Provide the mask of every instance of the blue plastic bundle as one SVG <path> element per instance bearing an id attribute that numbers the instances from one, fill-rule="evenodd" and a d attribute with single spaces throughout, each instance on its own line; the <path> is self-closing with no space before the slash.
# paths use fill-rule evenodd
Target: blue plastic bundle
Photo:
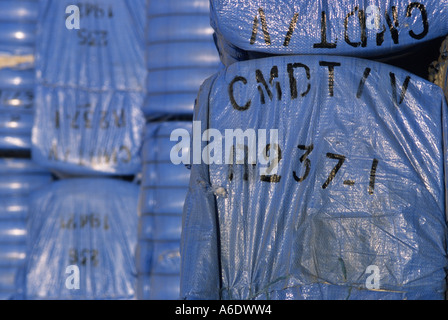
<path id="1" fill-rule="evenodd" d="M 38 17 L 38 0 L 2 0 L 0 3 L 0 55 L 32 55 L 34 52 L 35 39 L 36 33 L 36 24 Z"/>
<path id="2" fill-rule="evenodd" d="M 50 299 L 73 300 L 102 300 L 135 299 L 136 280 L 135 254 L 137 239 L 137 211 L 139 188 L 137 184 L 117 179 L 97 178 L 74 178 L 60 180 L 32 194 L 30 216 L 28 224 L 28 257 L 26 265 L 26 299 L 31 300 Z"/>
<path id="3" fill-rule="evenodd" d="M 101 174 L 132 175 L 138 172 L 141 167 L 140 152 L 144 126 L 144 121 L 139 108 L 143 102 L 143 96 L 139 93 L 130 93 L 123 91 L 90 92 L 82 89 L 54 88 L 39 85 L 36 90 L 36 110 L 34 115 L 35 119 L 33 130 L 32 156 L 37 163 L 56 171 L 69 174 Z"/>
<path id="4" fill-rule="evenodd" d="M 362 57 L 379 57 L 408 53 L 418 45 L 448 34 L 448 0 L 434 0 L 354 1 L 348 0 L 326 1 L 315 1 L 247 0 L 233 1 L 211 0 L 211 24 L 217 34 L 217 42 L 223 62 L 227 65 L 235 61 L 270 55 L 311 54 L 346 55 Z"/>
<path id="5" fill-rule="evenodd" d="M 148 22 L 146 36 L 147 47 L 146 56 L 148 74 L 147 75 L 147 87 L 148 95 L 143 110 L 146 117 L 152 119 L 157 118 L 192 114 L 195 99 L 200 86 L 204 80 L 215 72 L 220 64 L 219 56 L 213 38 L 213 30 L 210 25 L 209 8 L 209 0 L 196 1 L 188 0 L 168 0 L 164 1 L 150 0 L 147 7 Z"/>
<path id="6" fill-rule="evenodd" d="M 146 77 L 144 31 L 146 22 L 145 15 L 145 0 L 120 0 L 94 1 L 73 5 L 73 1 L 45 0 L 40 2 L 40 12 L 37 38 L 36 59 L 37 82 L 36 95 L 36 110 L 33 131 L 32 151 L 34 160 L 44 166 L 65 174 L 95 174 L 134 175 L 140 170 L 139 152 L 141 145 L 144 126 L 144 118 L 141 109 L 145 94 L 145 83 Z"/>
<path id="7" fill-rule="evenodd" d="M 191 148 L 193 163 L 189 190 L 184 207 L 181 255 L 181 299 L 444 299 L 446 287 L 447 252 L 446 195 L 447 105 L 440 87 L 401 69 L 371 61 L 355 58 L 299 55 L 267 58 L 235 63 L 208 80 L 202 86 L 196 107 Z"/>
<path id="8" fill-rule="evenodd" d="M 0 151 L 7 151 L 13 150 L 17 151 L 27 151 L 31 150 L 31 135 L 33 122 L 34 73 L 32 68 L 16 66 L 11 68 L 0 68 Z"/>
<path id="9" fill-rule="evenodd" d="M 29 160 L 25 159 L 1 158 L 0 161 L 0 300 L 21 299 L 23 296 L 25 287 L 23 278 L 21 272 L 25 264 L 26 251 L 27 221 L 28 217 L 30 193 L 39 188 L 51 183 L 52 179 L 52 175 Z"/>
<path id="10" fill-rule="evenodd" d="M 77 12 L 72 9 L 73 1 L 65 0 L 42 0 L 40 4 L 40 13 L 39 18 L 36 54 L 36 66 L 40 83 L 56 86 L 103 90 L 143 91 L 146 72 L 144 67 L 145 51 L 144 45 L 145 15 L 145 0 L 114 0 L 81 2 L 76 5 Z M 79 12 L 79 26 L 76 25 L 76 16 Z"/>
<path id="11" fill-rule="evenodd" d="M 183 207 L 188 187 L 190 175 L 190 170 L 181 164 L 176 164 L 175 158 L 179 156 L 179 151 L 176 147 L 180 136 L 185 137 L 191 135 L 191 122 L 179 121 L 171 122 L 154 122 L 147 124 L 146 128 L 144 145 L 142 150 L 143 166 L 139 205 L 139 241 L 137 253 L 138 286 L 138 298 L 142 300 L 174 300 L 179 298 L 180 272 L 180 242 L 182 226 L 182 217 Z M 181 151 L 181 155 L 187 156 L 189 149 Z"/>
<path id="12" fill-rule="evenodd" d="M 33 124 L 33 116 L 32 112 L 34 92 L 34 71 L 33 67 L 34 59 L 35 39 L 38 11 L 38 1 L 26 0 L 6 0 L 0 2 L 0 118 L 0 152 L 22 151 L 29 152 L 31 148 L 31 132 Z"/>

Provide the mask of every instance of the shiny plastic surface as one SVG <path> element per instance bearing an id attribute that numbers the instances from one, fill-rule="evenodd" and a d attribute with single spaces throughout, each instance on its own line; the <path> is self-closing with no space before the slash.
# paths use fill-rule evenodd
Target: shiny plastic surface
<path id="1" fill-rule="evenodd" d="M 33 160 L 45 167 L 69 174 L 101 174 L 132 175 L 138 173 L 141 167 L 140 152 L 145 121 L 140 107 L 143 102 L 143 95 L 139 93 L 113 90 L 98 93 L 87 90 L 60 88 L 50 88 L 43 86 L 38 86 L 36 90 L 36 107 L 32 137 L 32 150 Z"/>
<path id="2" fill-rule="evenodd" d="M 166 121 L 164 122 L 151 122 L 146 125 L 144 143 L 142 149 L 143 168 L 139 204 L 139 225 L 138 230 L 139 240 L 137 257 L 138 283 L 138 298 L 146 300 L 170 299 L 179 299 L 180 255 L 180 241 L 182 229 L 182 211 L 189 183 L 190 171 L 184 164 L 173 164 L 170 155 L 172 151 L 177 154 L 178 137 L 171 138 L 172 131 L 179 130 L 185 135 L 191 134 L 192 125 L 191 121 Z M 161 276 L 167 276 L 170 281 L 163 283 L 159 280 Z M 188 152 L 190 148 L 187 148 L 181 152 Z"/>
<path id="3" fill-rule="evenodd" d="M 206 78 L 215 72 L 220 65 L 220 58 L 214 42 L 213 30 L 210 25 L 209 0 L 175 0 L 161 1 L 149 0 L 147 8 L 148 22 L 146 32 L 146 38 L 147 50 L 146 59 L 148 71 L 146 84 L 147 94 L 142 110 L 148 120 L 161 119 L 172 119 L 181 116 L 191 116 L 199 87 Z"/>
<path id="4" fill-rule="evenodd" d="M 32 154 L 35 161 L 64 175 L 134 175 L 139 172 L 141 162 L 139 156 L 142 140 L 142 133 L 145 121 L 141 108 L 144 102 L 146 77 L 145 54 L 146 0 L 120 0 L 92 1 L 88 3 L 78 3 L 80 28 L 76 30 L 74 10 L 71 14 L 66 14 L 66 8 L 74 3 L 68 0 L 44 0 L 39 2 L 39 21 L 36 51 L 36 78 L 35 119 L 32 135 Z"/>
<path id="5" fill-rule="evenodd" d="M 202 0 L 166 0 L 162 1 L 156 0 L 147 0 L 147 11 L 149 16 L 166 15 L 189 14 L 201 13 L 202 14 L 209 14 L 209 2 Z"/>
<path id="6" fill-rule="evenodd" d="M 224 133 L 224 129 L 256 130 L 265 129 L 268 137 L 258 136 L 262 151 L 260 155 L 271 160 L 266 164 L 258 159 L 254 165 L 207 164 L 203 162 L 192 166 L 189 192 L 185 201 L 182 237 L 181 299 L 444 299 L 446 290 L 447 244 L 446 203 L 447 105 L 440 87 L 403 70 L 375 62 L 356 58 L 302 55 L 261 59 L 235 63 L 203 84 L 195 111 L 195 120 L 201 121 L 201 134 L 210 127 Z M 278 130 L 278 139 L 270 142 L 271 129 Z M 209 142 L 200 143 L 200 152 Z"/>
<path id="7" fill-rule="evenodd" d="M 260 55 L 322 54 L 366 57 L 387 56 L 412 50 L 414 46 L 447 34 L 448 0 L 439 0 L 359 1 L 343 0 L 331 1 L 321 0 L 317 1 L 249 0 L 230 1 L 224 0 L 210 0 L 211 24 L 217 34 L 217 43 L 223 58 L 223 62 L 227 65 L 236 61 L 256 57 Z"/>
<path id="8" fill-rule="evenodd" d="M 38 1 L 30 0 L 4 0 L 0 2 L 0 54 L 13 55 L 26 55 L 33 54 L 36 39 L 36 35 L 38 14 Z"/>
<path id="9" fill-rule="evenodd" d="M 28 249 L 29 255 L 26 266 L 26 299 L 32 300 L 41 299 L 84 300 L 135 299 L 136 279 L 135 253 L 137 241 L 137 210 L 139 186 L 136 184 L 116 179 L 94 178 L 68 178 L 56 182 L 34 193 L 31 198 L 30 215 L 28 226 Z M 67 273 L 66 268 L 73 265 L 79 268 L 79 290 L 71 290 L 66 284 L 72 279 L 70 283 L 75 283 L 76 272 L 72 271 Z"/>
<path id="10" fill-rule="evenodd" d="M 86 88 L 100 90 L 110 89 L 140 91 L 144 90 L 144 84 L 146 73 L 144 68 L 145 54 L 144 32 L 146 23 L 145 12 L 145 0 L 118 0 L 92 1 L 88 3 L 79 3 L 78 7 L 80 11 L 80 29 L 72 29 L 66 28 L 66 21 L 71 22 L 69 15 L 65 13 L 67 6 L 75 4 L 69 0 L 45 0 L 38 2 L 40 7 L 38 40 L 36 50 L 36 69 L 39 81 L 51 85 Z"/>

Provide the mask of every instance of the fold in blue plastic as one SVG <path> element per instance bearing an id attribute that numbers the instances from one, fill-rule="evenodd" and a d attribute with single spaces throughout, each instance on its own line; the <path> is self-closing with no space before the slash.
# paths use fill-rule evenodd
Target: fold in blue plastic
<path id="1" fill-rule="evenodd" d="M 447 0 L 418 0 L 356 1 L 348 0 L 326 1 L 241 0 L 236 1 L 218 0 L 210 0 L 211 24 L 217 34 L 217 43 L 224 63 L 229 64 L 237 61 L 268 54 L 278 55 L 287 54 L 317 54 L 346 55 L 362 57 L 386 56 L 415 50 L 411 47 L 448 34 L 448 5 Z"/>
<path id="2" fill-rule="evenodd" d="M 98 300 L 135 299 L 136 279 L 135 253 L 137 241 L 137 210 L 139 186 L 136 184 L 116 179 L 94 178 L 67 178 L 56 182 L 33 193 L 31 197 L 30 216 L 28 223 L 28 257 L 26 265 L 26 300 L 50 299 L 77 300 Z M 70 266 L 76 266 L 78 270 L 66 269 Z M 76 290 L 76 283 L 80 285 Z"/>
<path id="3" fill-rule="evenodd" d="M 201 88 L 195 111 L 195 120 L 200 121 L 202 138 L 193 136 L 192 153 L 201 152 L 209 143 L 202 136 L 206 129 L 217 129 L 224 137 L 225 129 L 240 129 L 248 135 L 253 129 L 261 152 L 254 164 L 205 163 L 203 159 L 192 167 L 189 190 L 184 208 L 181 255 L 181 299 L 444 299 L 446 286 L 447 250 L 446 198 L 447 105 L 440 87 L 398 68 L 357 58 L 303 55 L 260 59 L 236 63 L 207 80 Z M 278 130 L 278 141 L 270 142 L 271 130 Z M 241 143 L 253 150 L 248 139 Z M 262 162 L 260 157 L 271 159 L 267 165 Z M 269 136 L 263 142 L 263 133 L 264 128 Z M 277 168 L 277 173 L 260 170 Z M 219 144 L 214 143 L 214 151 L 219 150 Z"/>

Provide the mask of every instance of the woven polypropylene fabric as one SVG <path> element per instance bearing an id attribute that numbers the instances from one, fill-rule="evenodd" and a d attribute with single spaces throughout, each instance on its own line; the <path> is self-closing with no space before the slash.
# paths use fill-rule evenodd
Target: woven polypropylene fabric
<path id="1" fill-rule="evenodd" d="M 181 298 L 194 299 L 444 299 L 447 260 L 446 255 L 446 153 L 447 107 L 441 88 L 401 69 L 363 59 L 329 56 L 307 56 L 303 55 L 260 59 L 235 63 L 206 82 L 201 89 L 195 111 L 195 120 L 199 122 L 199 138 L 193 138 L 192 149 L 193 158 L 198 155 L 200 160 L 192 165 L 189 193 L 185 202 L 183 222 Z M 246 138 L 236 142 L 253 151 L 250 136 L 253 129 L 259 152 L 254 163 L 229 164 L 217 141 L 221 141 L 216 130 L 230 143 L 224 131 L 241 129 Z M 201 153 L 210 143 L 216 156 L 205 157 Z M 204 139 L 206 129 L 216 129 L 207 133 L 213 138 Z M 269 156 L 267 165 L 259 160 Z M 275 174 L 265 168 L 278 169 Z"/>

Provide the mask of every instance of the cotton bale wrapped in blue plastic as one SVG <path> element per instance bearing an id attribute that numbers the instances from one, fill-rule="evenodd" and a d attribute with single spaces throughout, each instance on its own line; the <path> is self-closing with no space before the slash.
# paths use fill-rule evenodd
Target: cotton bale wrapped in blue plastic
<path id="1" fill-rule="evenodd" d="M 37 35 L 38 43 L 36 50 L 36 108 L 32 146 L 33 159 L 40 164 L 63 174 L 72 175 L 96 174 L 101 175 L 136 175 L 140 170 L 139 152 L 142 142 L 142 132 L 145 120 L 141 109 L 145 95 L 146 70 L 145 65 L 145 0 L 116 0 L 82 2 L 77 4 L 67 1 L 44 0 L 40 2 L 39 31 Z"/>
<path id="2" fill-rule="evenodd" d="M 136 277 L 135 254 L 137 239 L 137 209 L 139 188 L 137 184 L 117 179 L 95 178 L 72 178 L 60 180 L 34 193 L 31 198 L 30 219 L 28 225 L 28 249 L 29 255 L 26 266 L 26 299 L 61 299 L 66 300 L 89 299 L 98 300 L 135 299 L 136 291 Z"/>
<path id="3" fill-rule="evenodd" d="M 217 43 L 225 65 L 238 61 L 266 55 L 301 54 L 323 54 L 365 57 L 378 57 L 391 56 L 410 52 L 417 46 L 433 39 L 444 36 L 448 33 L 448 8 L 446 0 L 429 0 L 413 1 L 409 0 L 363 1 L 340 0 L 336 1 L 292 1 L 248 0 L 234 1 L 212 0 L 210 5 L 211 15 L 211 23 L 217 35 Z"/>
<path id="4" fill-rule="evenodd" d="M 190 299 L 445 299 L 447 256 L 446 194 L 447 106 L 441 88 L 404 70 L 376 62 L 357 58 L 311 55 L 266 58 L 235 63 L 208 80 L 202 86 L 196 107 L 191 145 L 192 165 L 190 185 L 184 208 L 181 254 L 181 298 Z"/>
<path id="5" fill-rule="evenodd" d="M 35 190 L 50 184 L 53 179 L 52 174 L 35 164 L 30 159 L 10 158 L 1 158 L 0 161 L 0 275 L 0 300 L 21 299 L 23 296 L 25 286 L 22 271 L 26 260 L 27 222 L 29 210 L 29 201 L 30 194 Z"/>

